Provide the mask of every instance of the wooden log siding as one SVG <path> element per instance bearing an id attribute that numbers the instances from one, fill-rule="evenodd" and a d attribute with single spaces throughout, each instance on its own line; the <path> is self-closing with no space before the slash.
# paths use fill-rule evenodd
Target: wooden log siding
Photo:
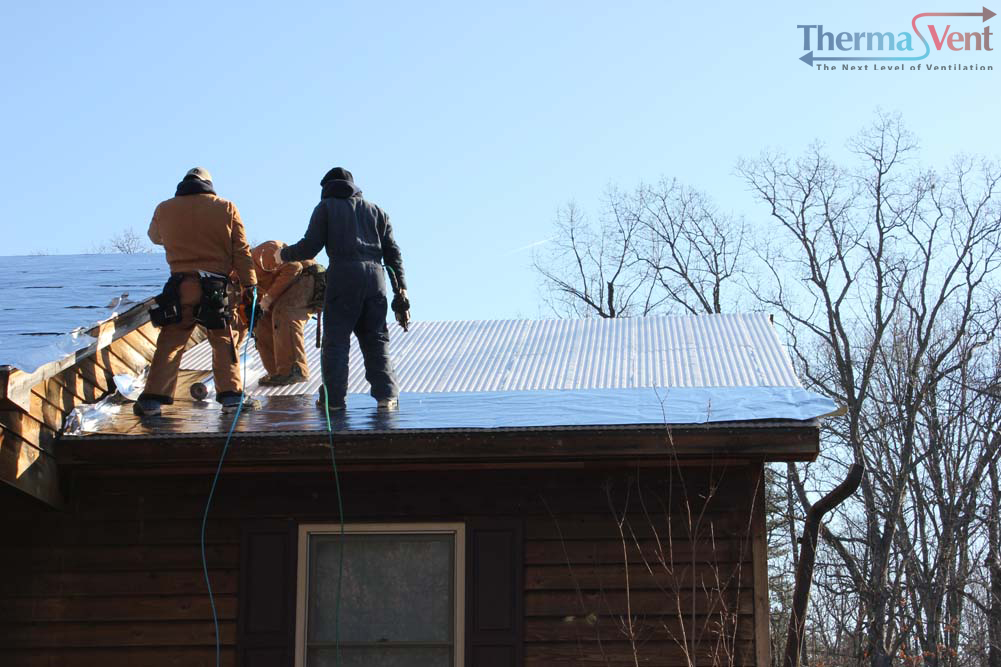
<path id="1" fill-rule="evenodd" d="M 581 471 L 495 471 L 345 472 L 341 478 L 348 522 L 462 521 L 470 526 L 498 520 L 519 528 L 523 561 L 523 664 L 530 667 L 549 665 L 687 665 L 686 650 L 692 659 L 724 658 L 720 664 L 753 665 L 756 659 L 756 570 L 764 571 L 748 538 L 759 503 L 751 503 L 761 464 L 706 468 Z M 6 516 L 0 527 L 5 535 L 0 560 L 8 576 L 0 581 L 0 664 L 10 667 L 29 665 L 214 665 L 213 624 L 202 576 L 198 544 L 200 520 L 211 479 L 208 475 L 147 476 L 76 473 L 69 482 L 69 501 L 64 512 L 40 509 Z M 236 665 L 242 531 L 250 522 L 273 521 L 335 522 L 335 491 L 330 474 L 241 474 L 222 477 L 207 528 L 207 557 L 220 617 L 224 665 Z M 681 475 L 698 525 L 688 525 Z M 725 641 L 719 638 L 719 623 L 729 628 Z"/>

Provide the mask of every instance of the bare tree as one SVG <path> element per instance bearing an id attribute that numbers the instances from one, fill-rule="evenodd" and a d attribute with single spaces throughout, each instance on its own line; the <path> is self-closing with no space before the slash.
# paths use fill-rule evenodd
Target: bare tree
<path id="1" fill-rule="evenodd" d="M 656 312 L 718 313 L 737 302 L 745 275 L 747 230 L 743 222 L 721 212 L 707 195 L 666 178 L 653 185 L 642 184 L 629 194 L 610 189 L 597 223 L 593 225 L 573 203 L 558 212 L 553 241 L 533 262 L 548 292 L 549 305 L 560 315 L 613 317 L 641 316 Z"/>
<path id="2" fill-rule="evenodd" d="M 916 145 L 896 117 L 882 116 L 851 144 L 862 165 L 854 171 L 836 166 L 816 147 L 796 162 L 773 155 L 739 165 L 747 182 L 770 209 L 777 241 L 761 252 L 771 273 L 770 291 L 755 289 L 758 300 L 782 314 L 799 369 L 808 384 L 846 406 L 845 419 L 825 421 L 826 474 L 837 474 L 847 460 L 863 461 L 869 474 L 863 484 L 861 506 L 850 504 L 824 536 L 847 576 L 837 594 L 857 598 L 866 638 L 847 648 L 877 667 L 891 664 L 894 656 L 916 652 L 929 662 L 960 645 L 955 630 L 969 573 L 969 534 L 976 495 L 987 464 L 997 452 L 963 440 L 967 436 L 962 396 L 949 395 L 949 430 L 943 424 L 942 403 L 951 383 L 969 369 L 976 352 L 993 341 L 998 327 L 998 298 L 989 278 L 1001 262 L 998 243 L 1001 224 L 993 199 L 1000 172 L 989 164 L 975 172 L 968 162 L 958 162 L 946 176 L 907 170 L 906 161 Z M 790 475 L 804 509 L 809 503 L 805 484 L 793 467 Z M 934 521 L 939 539 L 926 532 Z"/>
<path id="3" fill-rule="evenodd" d="M 784 333 L 803 383 L 845 407 L 843 416 L 822 421 L 822 454 L 816 463 L 772 469 L 769 476 L 770 539 L 777 577 L 788 576 L 796 560 L 795 540 L 816 490 L 841 477 L 853 462 L 863 463 L 867 472 L 860 494 L 832 512 L 822 529 L 806 643 L 806 660 L 831 665 L 960 667 L 973 664 L 999 667 L 1001 655 L 1001 549 L 997 515 L 1001 388 L 1001 294 L 997 277 L 1001 264 L 1001 208 L 997 200 L 1001 169 L 995 164 L 961 157 L 940 173 L 916 165 L 917 144 L 897 116 L 882 114 L 848 144 L 854 160 L 840 165 L 815 144 L 797 159 L 773 153 L 739 163 L 738 171 L 768 215 L 750 224 L 720 213 L 707 197 L 670 180 L 613 197 L 600 225 L 590 227 L 575 208 L 562 212 L 552 253 L 535 264 L 563 315 L 643 315 L 656 312 L 714 313 L 736 308 L 772 311 Z M 775 582 L 777 617 L 783 614 L 782 586 Z"/>
<path id="4" fill-rule="evenodd" d="M 152 248 L 145 238 L 140 235 L 132 228 L 129 228 L 115 235 L 105 242 L 95 246 L 92 251 L 95 254 L 139 254 L 152 252 Z"/>
<path id="5" fill-rule="evenodd" d="M 605 196 L 605 209 L 596 223 L 591 223 L 573 202 L 557 212 L 554 240 L 533 258 L 533 264 L 541 276 L 548 291 L 547 300 L 553 310 L 563 316 L 614 318 L 635 315 L 645 315 L 656 309 L 658 303 L 653 300 L 653 286 L 647 266 L 636 256 L 641 224 L 621 194 L 613 190 Z"/>
<path id="6" fill-rule="evenodd" d="M 742 221 L 722 212 L 706 195 L 672 180 L 662 180 L 655 185 L 641 185 L 629 201 L 642 225 L 644 245 L 639 248 L 639 255 L 650 268 L 657 285 L 664 293 L 663 301 L 691 314 L 724 313 L 724 306 L 733 307 L 747 270 L 745 251 L 748 230 Z"/>

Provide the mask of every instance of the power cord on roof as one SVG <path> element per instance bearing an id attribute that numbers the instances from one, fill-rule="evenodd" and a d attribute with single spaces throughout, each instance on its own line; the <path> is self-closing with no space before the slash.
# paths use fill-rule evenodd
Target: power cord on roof
<path id="1" fill-rule="evenodd" d="M 218 617 L 207 566 L 207 561 L 205 549 L 205 537 L 207 520 L 210 508 L 223 465 L 236 425 L 241 413 L 246 393 L 241 389 L 240 401 L 228 432 L 212 483 L 206 504 L 201 527 L 200 543 L 203 572 L 205 581 L 208 591 L 215 631 L 216 666 L 221 667 L 221 648 Z M 257 289 L 253 286 L 250 313 L 249 332 L 254 330 L 254 316 L 257 300 Z M 247 356 L 249 345 L 245 345 L 243 351 L 242 368 L 242 378 L 246 380 Z"/>

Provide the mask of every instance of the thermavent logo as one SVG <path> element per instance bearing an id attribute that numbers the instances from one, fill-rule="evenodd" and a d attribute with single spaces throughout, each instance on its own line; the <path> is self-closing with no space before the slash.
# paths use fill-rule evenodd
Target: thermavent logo
<path id="1" fill-rule="evenodd" d="M 996 14 L 984 6 L 980 12 L 926 12 L 915 15 L 911 20 L 911 32 L 851 32 L 830 30 L 821 24 L 799 25 L 806 54 L 800 57 L 801 61 L 821 71 L 840 70 L 857 70 L 992 71 L 994 66 L 987 60 L 993 56 L 992 39 L 995 35 L 987 25 L 977 26 L 978 20 L 983 25 Z M 934 57 L 940 53 L 965 53 L 972 55 L 969 63 L 937 64 Z M 974 62 L 973 57 L 982 62 Z"/>

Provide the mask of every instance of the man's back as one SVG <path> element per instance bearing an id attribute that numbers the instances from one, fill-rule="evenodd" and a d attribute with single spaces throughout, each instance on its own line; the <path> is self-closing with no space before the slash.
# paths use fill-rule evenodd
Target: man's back
<path id="1" fill-rule="evenodd" d="M 258 285 L 261 296 L 271 293 L 275 299 L 282 294 L 303 271 L 317 264 L 312 260 L 303 260 L 299 262 L 288 262 L 280 265 L 276 265 L 274 254 L 285 245 L 277 241 L 267 241 L 252 249 L 251 253 L 254 260 L 258 281 Z"/>
<path id="2" fill-rule="evenodd" d="M 172 272 L 177 273 L 203 270 L 226 275 L 234 268 L 239 272 L 242 284 L 254 284 L 252 264 L 243 226 L 235 205 L 227 200 L 208 193 L 176 196 L 163 202 L 157 206 L 149 232 L 152 241 L 165 247 L 167 261 Z"/>
<path id="3" fill-rule="evenodd" d="M 302 240 L 282 250 L 281 256 L 284 261 L 294 261 L 313 258 L 325 245 L 332 269 L 340 262 L 383 262 L 392 270 L 401 289 L 406 288 L 401 252 L 394 238 L 388 215 L 378 206 L 362 197 L 362 193 L 347 170 L 336 168 L 330 171 L 321 182 L 321 200 L 314 209 L 308 228 Z"/>
<path id="4" fill-rule="evenodd" d="M 388 217 L 378 206 L 356 195 L 350 198 L 329 197 L 322 200 L 320 205 L 325 207 L 328 223 L 328 250 L 334 253 L 333 259 L 344 259 L 381 262 L 383 258 L 382 239 L 385 233 Z"/>

